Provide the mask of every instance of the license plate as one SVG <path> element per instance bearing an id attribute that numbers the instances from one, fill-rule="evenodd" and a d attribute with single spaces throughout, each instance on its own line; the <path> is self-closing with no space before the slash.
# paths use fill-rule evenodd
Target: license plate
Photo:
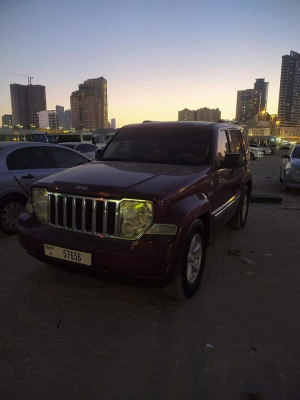
<path id="1" fill-rule="evenodd" d="M 47 244 L 44 244 L 44 249 L 45 255 L 56 258 L 81 264 L 83 264 L 91 266 L 91 253 L 81 252 L 69 249 L 51 245 Z"/>

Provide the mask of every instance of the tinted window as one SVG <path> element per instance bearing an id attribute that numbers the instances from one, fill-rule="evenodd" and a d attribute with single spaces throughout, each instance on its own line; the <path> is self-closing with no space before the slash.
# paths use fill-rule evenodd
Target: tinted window
<path id="1" fill-rule="evenodd" d="M 88 161 L 87 158 L 71 150 L 66 149 L 62 148 L 56 148 L 52 147 L 54 148 L 49 149 L 49 155 L 54 162 L 56 167 L 61 168 L 67 168 L 75 166 Z"/>
<path id="2" fill-rule="evenodd" d="M 8 155 L 6 160 L 8 169 L 11 170 L 34 169 L 52 168 L 53 166 L 50 161 L 47 157 L 45 152 L 46 148 L 36 147 L 28 147 L 24 148 L 18 149 Z"/>
<path id="3" fill-rule="evenodd" d="M 76 150 L 82 152 L 92 152 L 97 150 L 98 148 L 97 146 L 90 144 L 81 144 L 76 146 Z"/>
<path id="4" fill-rule="evenodd" d="M 142 127 L 140 126 L 124 128 L 117 134 L 109 144 L 101 157 L 101 160 L 118 160 L 139 162 L 162 163 L 182 165 L 202 165 L 209 164 L 211 144 L 211 127 L 200 127 L 196 125 L 180 126 L 146 125 Z"/>
<path id="5" fill-rule="evenodd" d="M 92 136 L 90 135 L 82 135 L 82 141 L 92 141 Z"/>
<path id="6" fill-rule="evenodd" d="M 81 142 L 81 138 L 80 135 L 73 134 L 64 134 L 60 135 L 57 135 L 56 137 L 56 141 L 57 143 L 68 142 Z"/>
<path id="7" fill-rule="evenodd" d="M 32 134 L 32 140 L 38 142 L 47 142 L 47 138 L 46 134 Z"/>
<path id="8" fill-rule="evenodd" d="M 292 156 L 294 158 L 300 158 L 300 146 L 296 146 L 293 151 Z"/>
<path id="9" fill-rule="evenodd" d="M 229 146 L 227 136 L 225 131 L 221 130 L 218 134 L 218 140 L 217 157 L 217 161 L 219 165 L 220 161 L 224 160 L 225 156 L 225 154 L 229 152 Z"/>
<path id="10" fill-rule="evenodd" d="M 229 129 L 229 133 L 230 151 L 233 153 L 242 153 L 241 143 L 240 141 L 240 137 L 237 130 L 231 129 Z"/>

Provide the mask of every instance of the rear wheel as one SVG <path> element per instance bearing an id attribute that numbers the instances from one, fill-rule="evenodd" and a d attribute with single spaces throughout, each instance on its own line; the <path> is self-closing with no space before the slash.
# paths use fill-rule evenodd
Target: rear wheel
<path id="1" fill-rule="evenodd" d="M 21 197 L 15 196 L 10 196 L 3 199 L 0 203 L 0 229 L 3 233 L 8 234 L 15 234 L 17 231 L 17 224 L 19 216 L 23 211 L 25 206 L 26 200 Z"/>
<path id="2" fill-rule="evenodd" d="M 207 243 L 205 228 L 203 224 L 199 219 L 192 224 L 187 235 L 186 241 L 184 245 L 182 253 L 179 260 L 173 281 L 168 286 L 163 289 L 165 293 L 178 299 L 186 299 L 194 295 L 197 291 L 200 285 L 205 263 Z"/>
<path id="3" fill-rule="evenodd" d="M 248 187 L 245 187 L 245 188 L 241 195 L 239 208 L 235 215 L 231 218 L 229 222 L 231 227 L 235 229 L 239 229 L 244 227 L 246 223 L 248 214 L 250 197 L 250 193 Z"/>

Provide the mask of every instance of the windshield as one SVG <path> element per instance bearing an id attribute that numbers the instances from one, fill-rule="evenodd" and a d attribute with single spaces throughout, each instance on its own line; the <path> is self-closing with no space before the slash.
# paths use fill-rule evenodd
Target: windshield
<path id="1" fill-rule="evenodd" d="M 47 138 L 46 134 L 32 134 L 32 141 L 39 142 L 45 142 L 45 143 L 47 142 Z"/>
<path id="2" fill-rule="evenodd" d="M 292 156 L 294 158 L 300 158 L 300 146 L 296 146 L 293 151 Z"/>
<path id="3" fill-rule="evenodd" d="M 209 163 L 211 144 L 211 127 L 202 128 L 196 127 L 175 127 L 165 126 L 167 127 L 161 126 L 133 127 L 127 127 L 121 130 L 113 139 L 105 150 L 101 157 L 101 161 L 119 161 L 140 162 L 161 163 L 185 165 L 203 165 Z"/>

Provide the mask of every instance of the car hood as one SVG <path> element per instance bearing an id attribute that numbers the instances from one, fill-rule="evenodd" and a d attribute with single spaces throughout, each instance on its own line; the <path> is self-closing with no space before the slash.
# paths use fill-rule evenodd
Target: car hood
<path id="1" fill-rule="evenodd" d="M 100 162 L 102 161 L 85 164 L 77 167 L 68 169 L 62 172 L 48 177 L 37 182 L 34 187 L 45 187 L 49 191 L 86 196 L 107 197 L 119 199 L 129 196 L 161 201 L 169 198 L 190 189 L 200 179 L 205 179 L 209 168 L 208 166 L 181 166 L 162 164 L 158 164 L 127 162 Z"/>

